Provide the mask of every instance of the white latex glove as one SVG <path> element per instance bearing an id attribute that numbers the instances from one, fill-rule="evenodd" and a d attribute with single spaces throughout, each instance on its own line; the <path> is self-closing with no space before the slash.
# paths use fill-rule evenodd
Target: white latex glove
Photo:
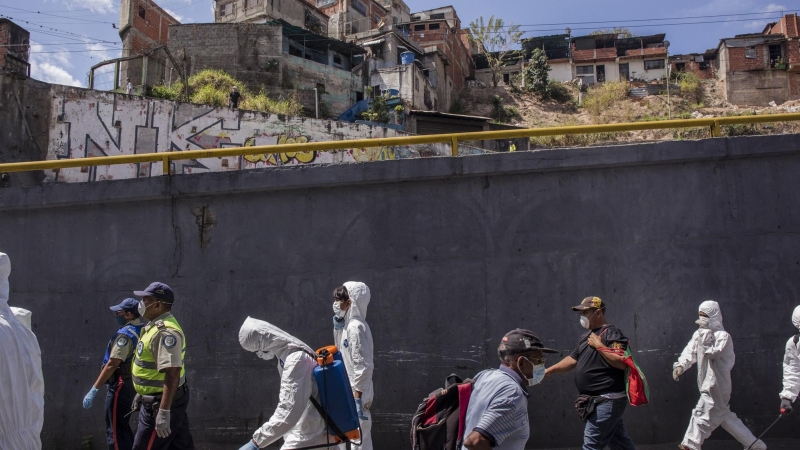
<path id="1" fill-rule="evenodd" d="M 170 425 L 170 411 L 166 410 L 160 409 L 157 415 L 155 424 L 158 437 L 162 438 L 166 438 L 171 434 Z"/>
<path id="2" fill-rule="evenodd" d="M 673 378 L 675 381 L 679 381 L 680 376 L 684 373 L 684 369 L 680 366 L 678 366 L 674 368 L 673 373 Z"/>

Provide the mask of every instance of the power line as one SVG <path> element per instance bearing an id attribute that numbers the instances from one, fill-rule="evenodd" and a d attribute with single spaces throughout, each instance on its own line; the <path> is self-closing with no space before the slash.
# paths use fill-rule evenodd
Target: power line
<path id="1" fill-rule="evenodd" d="M 30 25 L 39 26 L 40 29 L 47 30 L 57 33 L 69 35 L 91 40 L 99 42 L 107 43 L 116 45 L 117 43 L 101 39 L 93 38 L 88 36 L 75 33 L 59 29 L 38 24 L 39 23 L 31 22 L 26 20 L 18 19 L 17 21 L 26 23 Z M 6 15 L 0 14 L 0 17 L 5 17 L 11 20 L 14 20 L 14 18 Z M 49 34 L 41 30 L 32 30 L 45 34 Z M 61 37 L 67 38 L 66 36 L 56 36 Z"/>
<path id="2" fill-rule="evenodd" d="M 56 14 L 43 13 L 39 11 L 35 11 L 4 5 L 0 5 L 0 7 L 3 7 L 23 12 L 40 14 L 40 15 L 77 20 L 87 22 L 98 23 L 115 24 L 115 22 L 102 21 L 98 21 L 89 19 L 82 19 L 74 17 L 55 15 Z"/>

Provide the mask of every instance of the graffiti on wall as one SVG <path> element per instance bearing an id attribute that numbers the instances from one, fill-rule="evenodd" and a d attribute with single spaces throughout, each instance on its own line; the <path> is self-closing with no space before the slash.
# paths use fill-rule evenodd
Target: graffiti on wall
<path id="1" fill-rule="evenodd" d="M 168 101 L 81 90 L 71 90 L 53 96 L 48 159 L 59 159 L 141 154 L 231 147 L 291 144 L 337 140 L 391 137 L 405 134 L 391 129 L 366 125 L 293 117 L 199 105 L 173 103 Z M 350 149 L 332 152 L 301 151 L 281 153 L 265 153 L 236 157 L 224 157 L 173 161 L 170 172 L 179 174 L 244 170 L 291 165 L 381 161 L 424 156 L 449 154 L 448 146 L 439 144 L 419 149 L 406 146 Z M 162 163 L 148 163 L 62 169 L 49 172 L 48 179 L 58 182 L 80 182 L 147 177 L 163 175 Z"/>

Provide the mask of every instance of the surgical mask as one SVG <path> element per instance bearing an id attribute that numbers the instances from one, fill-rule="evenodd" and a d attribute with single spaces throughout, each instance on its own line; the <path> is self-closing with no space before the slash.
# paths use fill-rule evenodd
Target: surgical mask
<path id="1" fill-rule="evenodd" d="M 701 316 L 700 316 L 698 320 L 695 323 L 699 325 L 699 327 L 705 329 L 709 328 L 709 324 L 710 322 L 709 318 Z"/>
<path id="2" fill-rule="evenodd" d="M 340 306 L 341 302 L 336 300 L 333 304 L 333 311 L 336 316 L 340 318 L 344 318 L 346 311 L 342 310 Z"/>
<path id="3" fill-rule="evenodd" d="M 146 306 L 144 302 L 144 300 L 141 300 L 138 305 L 138 309 L 137 307 L 140 316 L 144 317 L 145 315 L 146 310 L 148 307 L 153 305 L 153 304 Z"/>
<path id="4" fill-rule="evenodd" d="M 527 358 L 523 357 L 529 363 L 533 366 L 532 378 L 528 378 L 523 375 L 527 381 L 527 385 L 530 387 L 540 384 L 544 378 L 546 371 L 545 364 L 535 365 Z"/>
<path id="5" fill-rule="evenodd" d="M 584 316 L 580 316 L 580 323 L 583 328 L 588 329 L 589 329 L 590 325 L 590 319 Z"/>
<path id="6" fill-rule="evenodd" d="M 274 358 L 275 356 L 272 352 L 266 351 L 256 351 L 256 356 L 263 360 L 268 361 Z"/>
<path id="7" fill-rule="evenodd" d="M 124 316 L 117 315 L 115 318 L 118 325 L 123 326 L 127 324 L 127 321 Z"/>

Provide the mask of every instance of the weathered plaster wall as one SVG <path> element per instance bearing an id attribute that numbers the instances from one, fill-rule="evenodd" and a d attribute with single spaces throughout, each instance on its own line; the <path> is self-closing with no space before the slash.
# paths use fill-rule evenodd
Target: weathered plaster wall
<path id="1" fill-rule="evenodd" d="M 81 409 L 81 400 L 98 373 L 105 344 L 116 326 L 108 307 L 157 279 L 172 285 L 177 295 L 175 312 L 187 335 L 187 376 L 193 393 L 188 413 L 198 450 L 236 449 L 276 408 L 279 380 L 275 361 L 266 363 L 241 349 L 236 334 L 247 315 L 269 320 L 316 348 L 332 343 L 331 291 L 346 280 L 362 280 L 372 288 L 368 319 L 375 342 L 375 391 L 373 436 L 378 450 L 408 450 L 411 417 L 420 401 L 454 372 L 467 377 L 499 364 L 495 351 L 504 333 L 517 326 L 532 329 L 561 354 L 548 356 L 548 366 L 569 354 L 584 331 L 570 308 L 587 295 L 598 295 L 608 302 L 608 318 L 625 332 L 650 383 L 651 405 L 627 409 L 625 423 L 637 446 L 680 441 L 698 397 L 695 368 L 688 371 L 678 383 L 671 379 L 672 363 L 696 329 L 697 305 L 708 298 L 719 300 L 737 354 L 731 407 L 757 435 L 777 417 L 784 343 L 798 331 L 789 320 L 800 295 L 800 189 L 800 138 L 791 135 L 536 151 L 460 158 L 438 158 L 149 178 L 115 182 L 0 189 L 0 249 L 12 257 L 11 303 L 33 311 L 33 329 L 41 343 L 46 391 L 45 450 L 104 447 L 103 408 Z M 571 375 L 563 375 L 531 388 L 529 449 L 580 448 L 583 426 L 572 405 L 577 394 Z M 798 448 L 796 414 L 771 428 L 768 438 L 796 438 L 783 449 Z M 708 450 L 742 448 L 731 442 L 716 448 L 711 442 Z M 731 439 L 721 428 L 713 437 Z"/>
<path id="2" fill-rule="evenodd" d="M 52 85 L 29 78 L 25 80 L 0 72 L 0 162 L 16 162 L 44 160 L 47 154 L 49 130 L 51 120 L 49 106 L 53 94 Z M 44 178 L 43 172 L 23 172 L 0 175 L 0 188 L 11 186 L 27 186 L 39 184 Z"/>

